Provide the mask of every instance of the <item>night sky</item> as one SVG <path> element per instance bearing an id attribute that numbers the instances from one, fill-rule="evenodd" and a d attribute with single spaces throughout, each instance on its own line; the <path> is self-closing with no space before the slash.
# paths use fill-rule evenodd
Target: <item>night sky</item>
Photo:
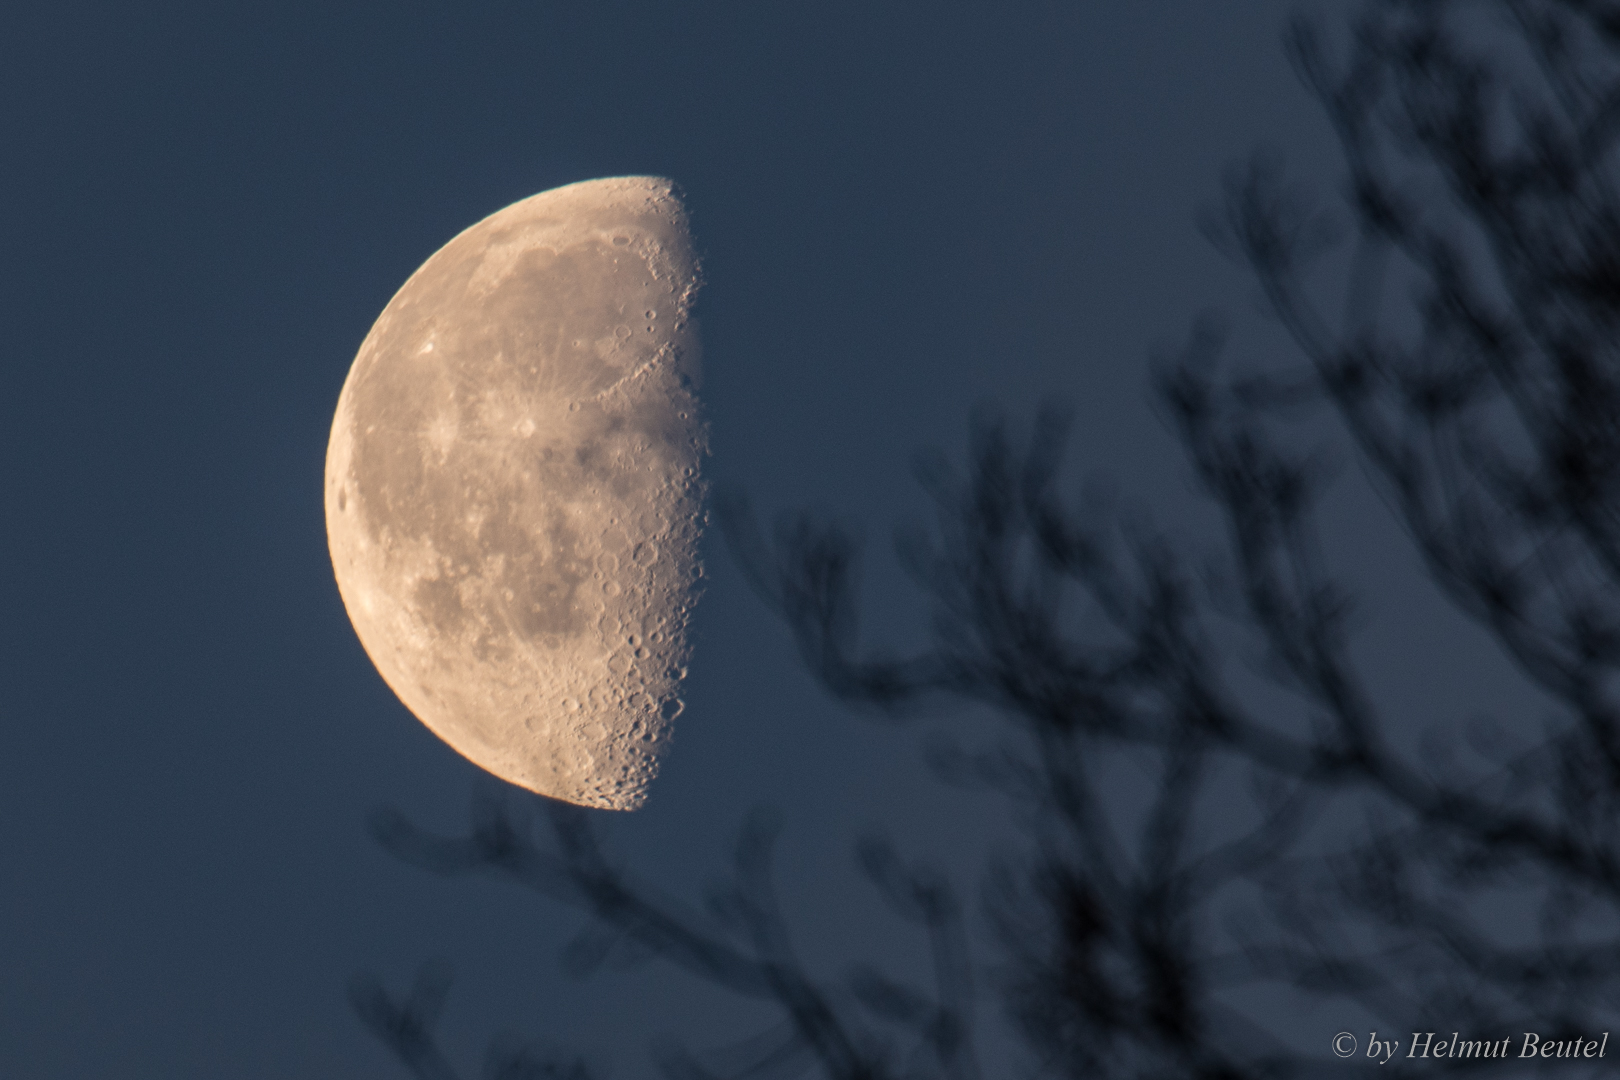
<path id="1" fill-rule="evenodd" d="M 1196 208 L 1219 197 L 1222 171 L 1265 142 L 1330 197 L 1340 172 L 1331 132 L 1288 67 L 1279 36 L 1293 3 L 1135 0 L 1131 3 L 750 2 L 98 4 L 58 1 L 16 8 L 0 22 L 0 186 L 0 465 L 0 1076 L 58 1078 L 392 1078 L 406 1075 L 353 1016 L 344 986 L 360 970 L 403 990 L 421 960 L 448 958 L 458 973 L 444 1022 L 446 1045 L 470 1076 L 489 1036 L 504 1030 L 577 1048 L 618 1077 L 650 1075 L 647 1042 L 665 1032 L 705 1044 L 745 1033 L 763 1016 L 658 965 L 570 981 L 557 957 L 585 917 L 494 880 L 442 880 L 392 859 L 369 838 L 367 816 L 382 805 L 451 832 L 486 779 L 406 712 L 374 671 L 345 617 L 327 556 L 320 485 L 332 409 L 356 349 L 394 290 L 453 234 L 521 197 L 593 176 L 664 174 L 684 188 L 707 283 L 699 299 L 713 481 L 746 491 L 765 518 L 804 506 L 859 525 L 868 540 L 869 635 L 904 643 L 928 617 L 890 556 L 890 529 L 928 510 L 910 465 L 929 446 L 960 462 L 975 407 L 991 401 L 1022 422 L 1048 397 L 1069 402 L 1076 417 L 1069 476 L 1099 475 L 1194 544 L 1214 520 L 1148 396 L 1149 361 L 1210 308 L 1231 317 L 1235 356 L 1259 363 L 1288 355 L 1284 336 L 1257 314 L 1254 286 L 1198 234 Z M 919 759 L 917 731 L 849 713 L 823 695 L 711 529 L 684 716 L 646 807 L 632 815 L 596 814 L 615 859 L 668 894 L 693 897 L 724 865 L 735 828 L 761 802 L 782 811 L 779 883 L 808 963 L 830 977 L 859 955 L 915 965 L 923 955 L 852 871 L 851 841 L 875 825 L 973 890 L 985 845 L 1008 829 L 993 799 L 942 790 Z M 1351 571 L 1375 568 L 1362 643 L 1380 685 L 1418 711 L 1459 707 L 1427 690 L 1434 674 L 1465 664 L 1467 642 L 1437 616 L 1399 611 L 1403 548 L 1348 469 L 1329 544 Z M 1284 996 L 1256 1006 L 1311 1048 L 1355 1016 Z M 994 1061 L 1010 1054 L 986 1002 Z M 1335 31 L 1348 5 L 1317 4 Z"/>

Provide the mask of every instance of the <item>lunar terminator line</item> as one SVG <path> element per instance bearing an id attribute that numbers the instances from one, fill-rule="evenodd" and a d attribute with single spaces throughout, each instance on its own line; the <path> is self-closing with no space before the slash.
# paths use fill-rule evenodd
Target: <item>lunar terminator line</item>
<path id="1" fill-rule="evenodd" d="M 697 340 L 688 315 L 698 280 L 685 212 L 669 180 L 622 176 L 569 185 L 516 202 L 459 234 L 424 263 L 391 300 L 362 344 L 339 398 L 326 459 L 325 502 L 328 539 L 339 589 L 356 632 L 385 681 L 420 720 L 468 759 L 505 780 L 545 795 L 588 806 L 631 810 L 642 802 L 681 705 L 676 696 L 688 656 L 688 617 L 696 595 L 703 492 L 697 469 L 706 450 L 697 397 Z"/>

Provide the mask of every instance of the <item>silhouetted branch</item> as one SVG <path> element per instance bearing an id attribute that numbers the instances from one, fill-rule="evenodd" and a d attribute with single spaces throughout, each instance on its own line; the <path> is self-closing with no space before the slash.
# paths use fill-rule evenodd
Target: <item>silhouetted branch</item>
<path id="1" fill-rule="evenodd" d="M 753 815 L 738 838 L 731 879 L 711 892 L 708 905 L 715 929 L 705 929 L 705 918 L 626 880 L 603 856 L 583 811 L 550 801 L 544 807 L 555 848 L 541 848 L 505 801 L 485 798 L 475 807 L 473 832 L 463 840 L 434 836 L 391 813 L 379 814 L 373 828 L 379 842 L 399 858 L 439 874 L 493 873 L 588 912 L 598 924 L 571 945 L 564 960 L 580 972 L 593 970 L 611 951 L 629 946 L 674 963 L 708 983 L 740 995 L 774 1003 L 785 1012 L 786 1024 L 761 1040 L 715 1055 L 731 1063 L 715 1072 L 684 1047 L 666 1047 L 659 1058 L 671 1075 L 740 1078 L 813 1061 L 828 1075 L 852 1080 L 899 1075 L 890 1065 L 892 1040 L 851 1012 L 835 989 L 812 978 L 794 951 L 774 894 L 770 870 L 775 824 L 764 814 Z M 956 902 L 943 881 L 900 870 L 897 861 L 866 848 L 865 863 L 891 904 L 928 929 L 935 949 L 940 996 L 920 1015 L 895 1008 L 898 984 L 865 969 L 852 978 L 853 994 L 885 1027 L 908 1030 L 944 1076 L 976 1077 L 969 1018 L 970 986 Z M 390 1027 L 386 1040 L 403 1056 L 416 1044 Z"/>
<path id="2" fill-rule="evenodd" d="M 451 981 L 451 972 L 447 963 L 423 964 L 405 1001 L 395 1004 L 375 976 L 361 975 L 351 981 L 349 991 L 351 1003 L 364 1023 L 402 1062 L 419 1080 L 455 1080 L 458 1075 L 436 1046 L 432 1031 L 444 1003 Z"/>

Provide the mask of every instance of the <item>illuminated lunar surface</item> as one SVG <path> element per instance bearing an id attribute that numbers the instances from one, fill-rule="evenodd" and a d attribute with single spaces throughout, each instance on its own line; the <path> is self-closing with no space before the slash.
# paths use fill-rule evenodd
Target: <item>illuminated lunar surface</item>
<path id="1" fill-rule="evenodd" d="M 388 685 L 421 721 L 464 756 L 500 778 L 545 795 L 588 806 L 631 810 L 643 801 L 678 711 L 689 612 L 695 597 L 702 494 L 697 470 L 705 448 L 697 398 L 697 342 L 687 319 L 698 277 L 684 211 L 670 181 L 647 176 L 591 180 L 538 194 L 494 214 L 455 237 L 417 270 L 388 304 L 362 345 L 341 391 L 328 447 L 324 496 L 329 546 L 342 599 L 362 644 Z"/>

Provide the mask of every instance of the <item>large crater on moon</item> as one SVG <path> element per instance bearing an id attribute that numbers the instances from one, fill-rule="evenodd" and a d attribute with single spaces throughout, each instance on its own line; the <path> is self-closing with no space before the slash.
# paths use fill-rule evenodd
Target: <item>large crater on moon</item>
<path id="1" fill-rule="evenodd" d="M 666 179 L 629 177 L 590 181 L 542 193 L 498 212 L 462 233 L 429 259 L 395 295 L 363 343 L 340 396 L 329 445 L 325 496 L 329 543 L 340 591 L 361 642 L 385 680 L 417 717 L 465 756 L 502 778 L 543 794 L 593 807 L 632 808 L 642 801 L 680 704 L 675 695 L 684 670 L 688 613 L 695 596 L 702 493 L 697 471 L 705 445 L 696 397 L 697 343 L 687 320 L 698 279 L 683 207 Z"/>

